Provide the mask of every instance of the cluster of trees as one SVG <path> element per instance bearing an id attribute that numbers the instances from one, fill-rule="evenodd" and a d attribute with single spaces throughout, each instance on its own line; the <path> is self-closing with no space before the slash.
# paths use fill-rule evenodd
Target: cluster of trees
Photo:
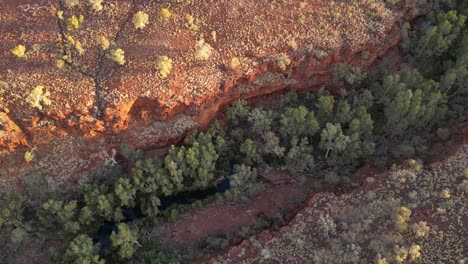
<path id="1" fill-rule="evenodd" d="M 128 146 L 121 146 L 120 154 L 135 165 L 130 173 L 117 172 L 105 179 L 99 179 L 84 186 L 82 198 L 64 201 L 51 196 L 40 204 L 17 192 L 9 191 L 0 197 L 0 241 L 12 250 L 23 242 L 48 239 L 62 239 L 70 242 L 67 247 L 56 260 L 65 263 L 104 263 L 104 259 L 117 261 L 116 255 L 130 263 L 135 251 L 140 250 L 146 255 L 168 260 L 162 253 L 153 254 L 150 249 L 146 250 L 137 224 L 127 223 L 122 209 L 136 207 L 151 220 L 157 219 L 161 212 L 161 197 L 211 187 L 220 176 L 230 178 L 231 188 L 226 194 L 226 198 L 235 199 L 255 194 L 263 189 L 257 178 L 257 168 L 265 165 L 289 170 L 295 176 L 315 169 L 332 168 L 340 174 L 351 171 L 367 160 L 375 160 L 379 155 L 399 157 L 414 154 L 416 148 L 410 145 L 422 145 L 423 139 L 415 135 L 420 131 L 432 129 L 448 117 L 455 118 L 467 115 L 468 97 L 468 32 L 465 16 L 468 12 L 467 4 L 463 1 L 441 0 L 433 2 L 437 7 L 427 18 L 404 29 L 407 36 L 400 49 L 414 69 L 393 74 L 384 70 L 379 74 L 371 76 L 352 66 L 343 64 L 337 65 L 334 72 L 336 81 L 342 81 L 351 87 L 360 87 L 337 94 L 332 94 L 323 89 L 315 93 L 304 94 L 288 93 L 270 105 L 250 107 L 246 101 L 238 100 L 225 112 L 226 122 L 216 121 L 206 133 L 190 133 L 182 146 L 172 146 L 165 157 L 158 159 L 143 159 L 144 152 Z M 107 221 L 117 223 L 117 228 L 111 235 L 112 247 L 103 252 L 92 238 L 102 224 Z M 395 151 L 389 149 L 389 145 L 399 141 L 412 143 Z M 448 9 L 458 5 L 460 12 Z"/>
<path id="2" fill-rule="evenodd" d="M 1 213 L 0 221 L 1 241 L 11 241 L 14 245 L 34 240 L 53 239 L 63 239 L 71 242 L 65 251 L 57 256 L 55 260 L 61 263 L 104 263 L 103 256 L 110 258 L 117 255 L 122 259 L 129 259 L 138 248 L 143 247 L 139 240 L 140 236 L 137 224 L 127 224 L 122 209 L 138 206 L 145 215 L 152 219 L 159 215 L 160 205 L 159 197 L 181 192 L 206 188 L 214 183 L 217 160 L 224 144 L 222 138 L 212 136 L 208 133 L 194 134 L 187 146 L 172 147 L 163 159 L 138 160 L 130 174 L 120 173 L 84 185 L 82 199 L 65 201 L 58 199 L 50 198 L 34 208 L 28 204 L 28 198 L 16 192 L 7 192 L 5 196 L 0 198 Z M 92 238 L 104 222 L 113 222 L 117 224 L 117 230 L 113 231 L 110 237 L 111 243 L 111 248 L 102 253 L 99 246 L 93 242 Z M 142 152 L 124 145 L 122 154 L 126 155 L 130 159 L 142 156 Z M 35 212 L 32 216 L 26 217 L 25 209 Z"/>
<path id="3" fill-rule="evenodd" d="M 456 118 L 466 116 L 468 112 L 467 108 L 468 102 L 468 86 L 465 84 L 468 79 L 468 31 L 467 27 L 468 5 L 467 1 L 447 0 L 440 0 L 433 3 L 434 9 L 430 14 L 416 23 L 412 26 L 408 26 L 406 30 L 407 38 L 401 46 L 407 60 L 427 79 L 434 80 L 440 86 L 436 88 L 443 96 L 443 100 L 447 101 L 449 118 Z"/>

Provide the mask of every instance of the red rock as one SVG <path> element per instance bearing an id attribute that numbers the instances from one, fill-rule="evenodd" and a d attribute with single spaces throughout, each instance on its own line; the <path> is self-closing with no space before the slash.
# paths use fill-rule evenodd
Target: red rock
<path id="1" fill-rule="evenodd" d="M 3 1 L 0 12 L 8 23 L 1 25 L 0 46 L 0 84 L 7 84 L 0 96 L 0 109 L 9 108 L 8 119 L 23 131 L 12 141 L 7 137 L 0 137 L 0 151 L 6 154 L 0 173 L 0 184 L 14 184 L 14 178 L 26 171 L 21 167 L 12 174 L 8 168 L 18 168 L 18 155 L 33 146 L 37 148 L 37 160 L 33 161 L 28 169 L 39 171 L 56 179 L 56 186 L 70 187 L 69 180 L 83 177 L 76 172 L 89 174 L 104 164 L 96 156 L 103 149 L 117 148 L 123 143 L 147 149 L 163 147 L 180 139 L 188 130 L 199 127 L 206 128 L 224 107 L 237 99 L 251 99 L 286 90 L 305 90 L 314 91 L 331 80 L 331 71 L 333 63 L 348 63 L 367 69 L 401 40 L 400 27 L 407 18 L 409 4 L 399 9 L 389 9 L 382 3 L 379 21 L 372 19 L 363 11 L 353 7 L 351 2 L 315 1 L 310 0 L 302 7 L 295 1 L 200 1 L 191 4 L 177 3 L 142 2 L 127 0 L 106 0 L 105 10 L 97 14 L 87 6 L 64 11 L 65 18 L 82 13 L 86 19 L 80 29 L 64 32 L 65 24 L 52 13 L 50 5 L 31 0 Z M 97 40 L 103 36 L 125 51 L 126 62 L 122 67 L 106 58 Z M 74 62 L 59 70 L 54 66 L 55 60 L 61 58 L 66 34 L 82 44 L 84 51 L 81 55 L 75 47 L 69 48 Z M 51 105 L 38 109 L 26 102 L 25 98 L 36 85 L 42 85 L 50 95 Z M 150 17 L 150 22 L 144 29 L 136 30 L 128 19 L 136 9 L 145 11 Z M 169 56 L 173 61 L 172 70 L 167 78 L 161 78 L 154 63 L 159 56 Z M 197 43 L 202 39 L 212 47 L 212 54 L 207 61 L 198 61 L 194 55 Z M 9 51 L 20 44 L 26 45 L 26 59 L 15 58 Z M 174 15 L 168 20 L 159 19 L 159 9 L 168 7 Z M 234 69 L 228 65 L 233 57 L 238 57 L 242 64 Z M 189 28 L 186 15 L 192 16 L 198 29 Z M 369 50 L 369 60 L 360 59 L 363 50 Z M 340 12 L 347 16 L 336 17 L 329 15 Z M 62 165 L 41 166 L 52 161 Z M 64 9 L 55 5 L 55 10 Z M 216 31 L 216 39 L 211 36 Z"/>

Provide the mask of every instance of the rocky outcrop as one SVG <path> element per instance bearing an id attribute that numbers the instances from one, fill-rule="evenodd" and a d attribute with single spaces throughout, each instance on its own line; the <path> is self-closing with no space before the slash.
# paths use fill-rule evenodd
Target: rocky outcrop
<path id="1" fill-rule="evenodd" d="M 67 7 L 67 1 L 4 0 L 0 8 L 0 59 L 0 109 L 4 109 L 0 121 L 9 125 L 0 132 L 0 183 L 20 183 L 22 177 L 34 172 L 49 176 L 57 189 L 75 188 L 65 182 L 83 180 L 82 174 L 104 165 L 108 153 L 123 143 L 147 149 L 157 148 L 177 141 L 190 129 L 207 126 L 224 106 L 239 98 L 247 99 L 286 90 L 315 90 L 332 79 L 332 68 L 335 63 L 349 63 L 365 69 L 399 42 L 401 24 L 417 15 L 411 0 L 401 1 L 397 7 L 388 8 L 383 0 L 365 4 L 358 2 L 318 0 L 298 1 L 248 1 L 244 0 L 202 1 L 171 1 L 105 0 L 101 11 L 96 11 L 84 0 L 80 5 Z M 149 22 L 143 29 L 135 29 L 132 19 L 137 11 L 148 13 Z M 166 78 L 155 64 L 162 55 L 172 60 L 172 68 Z M 108 58 L 111 50 L 122 49 L 125 53 L 125 62 L 122 66 Z M 18 45 L 25 45 L 26 50 L 24 58 L 17 58 L 9 51 Z M 34 148 L 34 159 L 28 163 L 23 160 L 24 153 Z M 31 93 L 38 86 L 43 86 L 43 94 L 36 95 L 32 101 Z M 102 37 L 109 41 L 110 46 L 104 51 Z M 78 29 L 73 23 L 73 15 L 78 23 Z"/>

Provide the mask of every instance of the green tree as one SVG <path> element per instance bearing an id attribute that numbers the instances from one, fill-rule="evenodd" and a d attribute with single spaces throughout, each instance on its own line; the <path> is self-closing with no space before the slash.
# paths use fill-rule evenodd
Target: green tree
<path id="1" fill-rule="evenodd" d="M 94 215 L 93 217 L 94 212 L 92 211 L 91 210 L 89 206 L 85 206 L 81 208 L 79 215 L 78 220 L 81 225 L 83 225 L 87 226 L 94 222 L 95 220 Z"/>
<path id="2" fill-rule="evenodd" d="M 175 192 L 182 190 L 183 186 L 183 180 L 182 173 L 179 172 L 177 168 L 177 163 L 171 159 L 167 159 L 166 165 L 163 161 L 157 159 L 150 159 L 148 160 L 138 161 L 132 171 L 131 174 L 135 185 L 138 190 L 146 194 L 154 194 L 158 196 L 163 195 L 169 195 Z M 172 173 L 168 170 L 172 170 Z"/>
<path id="3" fill-rule="evenodd" d="M 371 91 L 367 89 L 362 89 L 357 92 L 356 92 L 352 98 L 352 108 L 364 107 L 366 109 L 370 109 L 374 104 L 374 97 Z"/>
<path id="4" fill-rule="evenodd" d="M 374 126 L 374 122 L 370 113 L 369 113 L 365 107 L 360 107 L 355 110 L 354 116 L 355 116 L 349 127 L 350 133 L 351 134 L 357 134 L 361 137 L 364 138 L 370 137 L 373 133 Z"/>
<path id="5" fill-rule="evenodd" d="M 57 215 L 61 223 L 63 224 L 65 231 L 71 234 L 75 234 L 79 231 L 80 227 L 80 225 L 78 221 L 77 220 L 77 201 L 73 200 L 63 206 L 63 208 L 59 213 L 58 211 Z"/>
<path id="6" fill-rule="evenodd" d="M 321 133 L 321 137 L 320 148 L 326 151 L 325 158 L 327 158 L 330 152 L 330 151 L 335 152 L 341 152 L 345 150 L 347 145 L 350 141 L 349 137 L 344 135 L 341 128 L 340 124 L 327 123 L 325 127 Z"/>
<path id="7" fill-rule="evenodd" d="M 258 108 L 256 108 L 252 111 L 251 111 L 248 117 L 248 120 L 251 126 L 251 129 L 254 135 L 261 135 L 271 130 L 271 127 L 273 119 L 273 113 L 270 111 L 263 110 Z"/>
<path id="8" fill-rule="evenodd" d="M 120 207 L 116 202 L 116 200 L 115 196 L 111 193 L 107 194 L 102 194 L 97 197 L 96 210 L 98 214 L 104 218 L 109 221 L 119 221 L 123 219 L 122 211 Z"/>
<path id="9" fill-rule="evenodd" d="M 245 164 L 249 165 L 258 164 L 262 162 L 263 161 L 261 151 L 260 153 L 260 148 L 254 141 L 250 139 L 246 139 L 241 145 L 240 147 L 240 151 L 243 155 L 242 159 Z"/>
<path id="10" fill-rule="evenodd" d="M 298 94 L 295 92 L 289 92 L 281 96 L 281 101 L 282 107 L 294 107 L 298 106 L 299 102 L 300 102 Z"/>
<path id="11" fill-rule="evenodd" d="M 27 240 L 30 236 L 30 235 L 26 229 L 22 227 L 15 227 L 11 232 L 11 234 L 10 241 L 15 244 L 19 244 Z"/>
<path id="12" fill-rule="evenodd" d="M 24 222 L 24 217 L 23 215 L 25 203 L 28 198 L 19 192 L 15 191 L 7 191 L 0 200 L 0 232 L 6 229 L 10 230 L 16 226 L 22 226 Z"/>
<path id="13" fill-rule="evenodd" d="M 129 258 L 133 255 L 137 247 L 141 247 L 141 245 L 138 241 L 138 234 L 136 230 L 131 229 L 128 225 L 124 223 L 119 223 L 117 232 L 113 231 L 110 237 L 112 244 L 113 248 L 118 249 L 118 253 L 120 257 L 124 259 Z"/>
<path id="14" fill-rule="evenodd" d="M 41 205 L 41 210 L 37 211 L 37 215 L 42 224 L 50 228 L 56 228 L 56 224 L 60 224 L 68 234 L 75 234 L 79 231 L 80 227 L 78 220 L 77 211 L 77 202 L 74 200 L 68 203 L 64 204 L 64 202 L 52 199 L 50 199 Z"/>
<path id="15" fill-rule="evenodd" d="M 336 119 L 341 125 L 345 125 L 349 123 L 352 118 L 351 106 L 350 105 L 347 101 L 343 100 L 340 100 L 337 105 L 336 115 Z"/>
<path id="16" fill-rule="evenodd" d="M 319 125 L 315 117 L 314 113 L 309 111 L 306 107 L 300 106 L 296 108 L 286 108 L 286 111 L 281 115 L 280 120 L 280 131 L 281 135 L 287 139 L 295 137 L 310 137 L 314 135 L 319 130 Z"/>
<path id="17" fill-rule="evenodd" d="M 234 167 L 234 173 L 230 176 L 230 180 L 231 188 L 226 193 L 226 198 L 236 200 L 234 201 L 242 200 L 246 200 L 246 197 L 252 196 L 258 194 L 259 191 L 263 190 L 263 184 L 257 181 L 257 170 L 248 166 L 243 164 L 241 165 L 236 164 Z"/>
<path id="18" fill-rule="evenodd" d="M 392 75 L 385 77 L 382 86 L 375 86 L 374 90 L 376 94 L 380 99 L 383 106 L 386 120 L 385 130 L 390 136 L 402 135 L 410 128 L 429 128 L 436 123 L 444 118 L 447 111 L 445 103 L 445 97 L 440 91 L 438 83 L 432 80 L 426 80 L 416 71 L 404 72 L 398 75 Z"/>
<path id="19" fill-rule="evenodd" d="M 134 205 L 134 199 L 136 195 L 136 191 L 135 187 L 131 184 L 129 179 L 123 178 L 119 178 L 115 186 L 115 195 L 119 198 L 120 204 L 120 206 L 127 207 L 133 207 Z"/>
<path id="20" fill-rule="evenodd" d="M 447 12 L 441 12 L 433 15 L 431 21 L 433 25 L 429 27 L 418 41 L 416 48 L 416 56 L 422 61 L 427 62 L 427 59 L 434 56 L 440 56 L 447 52 L 450 47 L 457 38 L 465 26 L 466 17 L 457 13 L 456 11 L 449 11 Z"/>
<path id="21" fill-rule="evenodd" d="M 98 249 L 93 243 L 91 238 L 84 234 L 80 234 L 75 238 L 71 241 L 65 253 L 65 258 L 67 263 L 82 264 L 103 264 L 106 262 L 100 258 L 98 254 Z"/>
<path id="22" fill-rule="evenodd" d="M 320 96 L 317 101 L 316 106 L 318 110 L 318 116 L 321 121 L 324 122 L 331 119 L 333 112 L 334 103 L 335 101 L 333 96 Z"/>
<path id="23" fill-rule="evenodd" d="M 308 169 L 313 168 L 314 164 L 313 148 L 308 142 L 307 138 L 302 138 L 300 142 L 296 137 L 291 140 L 291 147 L 288 151 L 285 157 L 285 162 L 288 169 L 289 170 L 294 173 L 300 173 Z"/>
<path id="24" fill-rule="evenodd" d="M 194 189 L 205 188 L 211 184 L 215 177 L 216 163 L 219 157 L 217 150 L 223 148 L 224 143 L 223 140 L 217 140 L 214 144 L 211 136 L 201 135 L 194 141 L 193 141 L 191 146 L 187 148 L 185 146 L 179 147 L 172 146 L 165 158 L 165 166 L 172 177 L 181 177 L 185 180 L 183 182 L 187 189 Z"/>
<path id="25" fill-rule="evenodd" d="M 263 142 L 261 150 L 262 150 L 262 154 L 269 154 L 279 158 L 284 156 L 285 148 L 280 145 L 280 140 L 276 134 L 273 132 L 269 131 L 262 135 Z"/>
<path id="26" fill-rule="evenodd" d="M 233 104 L 226 112 L 226 114 L 227 118 L 231 125 L 236 126 L 240 124 L 241 123 L 246 121 L 249 114 L 250 110 L 246 101 L 244 100 L 238 100 L 233 103 Z"/>
<path id="27" fill-rule="evenodd" d="M 252 168 L 243 164 L 239 165 L 237 163 L 234 167 L 234 173 L 231 177 L 231 183 L 230 181 L 232 188 L 233 188 L 242 192 L 250 185 L 254 183 L 256 181 L 257 175 L 257 170 L 254 168 Z"/>
<path id="28" fill-rule="evenodd" d="M 142 197 L 140 201 L 140 205 L 142 212 L 144 212 L 146 216 L 153 218 L 160 214 L 158 213 L 160 212 L 159 207 L 161 203 L 159 199 L 156 195 L 150 195 L 147 197 Z"/>

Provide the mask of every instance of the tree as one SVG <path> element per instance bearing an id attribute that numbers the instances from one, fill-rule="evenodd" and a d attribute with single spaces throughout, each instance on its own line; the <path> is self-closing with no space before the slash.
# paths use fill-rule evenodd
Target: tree
<path id="1" fill-rule="evenodd" d="M 183 177 L 185 186 L 189 189 L 198 189 L 207 187 L 215 177 L 214 171 L 215 171 L 216 162 L 219 157 L 214 144 L 211 142 L 207 142 L 203 140 L 193 142 L 189 148 L 181 147 L 171 147 L 168 154 L 165 158 L 165 167 L 168 169 L 171 176 L 178 177 Z"/>
<path id="2" fill-rule="evenodd" d="M 97 212 L 103 217 L 110 220 L 111 218 L 112 220 L 113 210 L 114 200 L 112 195 L 106 195 L 102 194 L 97 197 Z"/>
<path id="3" fill-rule="evenodd" d="M 367 89 L 361 89 L 353 96 L 352 101 L 352 107 L 353 109 L 357 107 L 364 107 L 365 109 L 369 109 L 373 106 L 374 102 L 374 97 L 371 91 Z"/>
<path id="4" fill-rule="evenodd" d="M 353 120 L 351 122 L 349 127 L 350 133 L 351 134 L 358 134 L 361 138 L 366 138 L 372 135 L 373 133 L 374 126 L 374 122 L 370 114 L 365 107 L 358 107 L 355 111 L 354 116 L 355 116 Z"/>
<path id="5" fill-rule="evenodd" d="M 326 150 L 325 158 L 327 158 L 330 152 L 331 151 L 336 152 L 340 152 L 346 149 L 347 145 L 350 141 L 349 137 L 344 135 L 341 129 L 340 124 L 327 123 L 325 128 L 321 131 L 321 137 L 320 148 Z"/>
<path id="6" fill-rule="evenodd" d="M 98 249 L 93 243 L 91 238 L 84 234 L 80 234 L 71 241 L 65 253 L 65 258 L 69 263 L 80 264 L 103 264 L 106 262 L 103 260 L 101 260 L 98 254 Z"/>
<path id="7" fill-rule="evenodd" d="M 465 25 L 466 17 L 457 13 L 456 11 L 450 11 L 446 12 L 441 12 L 431 18 L 433 25 L 426 29 L 422 37 L 418 41 L 416 48 L 416 56 L 422 61 L 427 62 L 427 59 L 433 56 L 440 56 L 447 51 L 462 31 Z"/>
<path id="8" fill-rule="evenodd" d="M 403 72 L 398 75 L 392 75 L 385 77 L 382 86 L 375 86 L 374 89 L 376 95 L 380 98 L 383 108 L 386 120 L 385 131 L 392 136 L 401 135 L 406 132 L 409 128 L 429 128 L 444 118 L 447 111 L 444 95 L 440 91 L 438 83 L 432 80 L 425 80 L 423 76 L 416 71 Z"/>
<path id="9" fill-rule="evenodd" d="M 120 202 L 120 206 L 126 207 L 130 207 L 134 206 L 134 199 L 136 194 L 136 190 L 134 186 L 131 184 L 129 179 L 123 178 L 119 178 L 116 184 L 115 189 L 115 195 L 119 198 Z"/>
<path id="10" fill-rule="evenodd" d="M 137 246 L 141 248 L 141 244 L 138 241 L 138 235 L 136 230 L 131 229 L 128 225 L 124 223 L 119 223 L 117 232 L 113 231 L 110 237 L 112 244 L 113 248 L 118 249 L 118 253 L 121 258 L 125 259 L 131 257 L 135 251 Z"/>
<path id="11" fill-rule="evenodd" d="M 42 224 L 43 224 L 47 227 L 54 227 L 58 224 L 62 225 L 65 231 L 70 234 L 75 234 L 80 230 L 80 225 L 77 219 L 77 203 L 74 199 L 68 203 L 64 204 L 64 202 L 52 199 L 49 199 L 48 201 L 42 204 L 41 209 L 37 213 L 37 215 Z"/>
<path id="12" fill-rule="evenodd" d="M 340 100 L 337 105 L 336 115 L 336 119 L 341 125 L 345 125 L 351 120 L 352 116 L 351 108 L 350 104 L 346 101 L 344 100 Z"/>
<path id="13" fill-rule="evenodd" d="M 145 215 L 153 218 L 159 215 L 160 210 L 159 209 L 159 205 L 160 207 L 161 203 L 159 199 L 156 195 L 152 194 L 147 197 L 143 197 L 140 201 L 140 206 L 141 210 L 145 213 Z"/>
<path id="14" fill-rule="evenodd" d="M 174 160 L 164 159 L 168 161 L 164 161 L 157 159 L 138 161 L 131 173 L 136 187 L 140 191 L 146 194 L 165 195 L 169 195 L 175 192 L 182 190 L 183 186 L 183 176 L 177 168 L 177 164 Z"/>
<path id="15" fill-rule="evenodd" d="M 280 141 L 279 139 L 274 132 L 268 131 L 262 136 L 263 142 L 265 144 L 263 144 L 261 149 L 263 154 L 269 154 L 279 158 L 284 156 L 285 148 L 280 146 Z"/>
<path id="16" fill-rule="evenodd" d="M 260 151 L 260 147 L 252 140 L 251 139 L 247 139 L 241 144 L 240 149 L 241 154 L 245 154 L 242 158 L 243 161 L 248 165 L 258 164 L 259 163 L 263 161 L 262 156 Z"/>
<path id="17" fill-rule="evenodd" d="M 19 227 L 24 220 L 23 217 L 24 205 L 28 198 L 19 192 L 9 190 L 9 191 L 5 192 L 4 196 L 0 198 L 0 230 L 3 230 L 5 228 L 11 229 L 13 227 L 19 225 Z"/>
<path id="18" fill-rule="evenodd" d="M 318 121 L 317 121 L 313 112 L 309 112 L 305 106 L 300 106 L 296 108 L 286 108 L 286 111 L 281 115 L 280 120 L 280 132 L 286 139 L 290 139 L 294 137 L 310 137 L 314 135 L 318 131 L 319 127 Z"/>
<path id="19" fill-rule="evenodd" d="M 444 62 L 444 65 L 448 65 L 448 69 L 442 74 L 440 81 L 440 91 L 445 94 L 448 99 L 448 105 L 450 108 L 450 115 L 455 118 L 463 116 L 468 114 L 468 85 L 465 84 L 468 82 L 468 31 L 465 30 L 457 43 L 452 48 L 450 53 L 451 57 L 448 61 Z"/>
<path id="20" fill-rule="evenodd" d="M 0 243 L 4 243 L 6 245 L 10 242 L 16 245 L 22 242 L 31 238 L 32 234 L 32 229 L 29 225 L 25 220 L 23 215 L 25 204 L 27 197 L 18 192 L 7 190 L 1 198 L 0 196 Z"/>
<path id="21" fill-rule="evenodd" d="M 271 126 L 273 119 L 273 113 L 270 111 L 263 110 L 258 108 L 256 108 L 251 112 L 249 113 L 248 120 L 251 125 L 251 129 L 254 135 L 261 135 L 266 132 L 271 130 Z"/>
<path id="22" fill-rule="evenodd" d="M 91 210 L 89 206 L 85 206 L 81 208 L 78 220 L 81 225 L 89 225 L 95 221 L 95 219 L 93 215 L 94 214 Z"/>
<path id="23" fill-rule="evenodd" d="M 332 96 L 320 96 L 317 101 L 316 106 L 318 110 L 318 115 L 320 120 L 323 122 L 330 119 L 332 116 L 334 104 L 334 97 Z"/>
<path id="24" fill-rule="evenodd" d="M 201 145 L 199 142 L 194 142 L 191 148 L 188 149 L 186 153 L 186 160 L 188 167 L 187 176 L 192 176 L 194 181 L 193 187 L 198 188 L 203 188 L 208 186 L 214 177 L 213 173 L 215 169 L 216 161 L 219 156 L 217 154 L 212 143 L 206 146 Z"/>
<path id="25" fill-rule="evenodd" d="M 291 147 L 287 153 L 285 160 L 288 170 L 294 173 L 300 173 L 307 169 L 312 168 L 314 165 L 313 148 L 308 142 L 307 138 L 302 138 L 301 142 L 296 138 L 291 139 Z"/>
<path id="26" fill-rule="evenodd" d="M 281 96 L 281 101 L 282 107 L 294 107 L 298 106 L 300 100 L 298 94 L 295 92 L 289 92 Z"/>
<path id="27" fill-rule="evenodd" d="M 257 170 L 243 164 L 239 165 L 237 163 L 234 167 L 234 173 L 230 176 L 230 180 L 231 188 L 226 194 L 228 199 L 232 199 L 236 200 L 243 199 L 247 196 L 255 195 L 259 191 L 263 189 L 263 185 L 257 181 Z"/>
<path id="28" fill-rule="evenodd" d="M 246 101 L 244 100 L 238 100 L 233 103 L 233 104 L 226 112 L 227 118 L 231 125 L 236 126 L 245 121 L 246 121 L 250 110 Z"/>
<path id="29" fill-rule="evenodd" d="M 237 163 L 234 167 L 234 173 L 231 177 L 231 184 L 232 188 L 236 189 L 242 192 L 251 184 L 256 181 L 257 174 L 257 170 L 254 168 L 252 168 L 243 164 L 239 165 Z"/>
<path id="30" fill-rule="evenodd" d="M 63 206 L 62 210 L 57 213 L 57 215 L 59 219 L 62 223 L 64 227 L 65 231 L 71 234 L 75 234 L 79 231 L 80 227 L 80 225 L 78 221 L 77 220 L 77 201 L 73 200 Z"/>

